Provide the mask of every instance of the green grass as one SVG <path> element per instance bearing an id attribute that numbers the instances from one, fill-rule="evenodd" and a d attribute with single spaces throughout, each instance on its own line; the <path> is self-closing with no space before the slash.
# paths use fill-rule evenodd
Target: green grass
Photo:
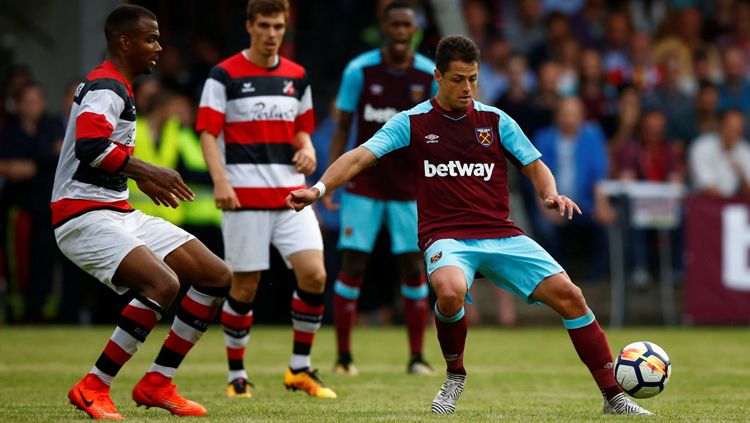
<path id="1" fill-rule="evenodd" d="M 183 394 L 206 405 L 210 416 L 199 421 L 298 422 L 426 422 L 537 421 L 573 422 L 588 421 L 633 421 L 626 417 L 602 416 L 601 399 L 588 372 L 579 361 L 563 328 L 504 330 L 489 328 L 471 328 L 465 358 L 470 377 L 455 416 L 434 416 L 429 413 L 429 404 L 443 378 L 406 376 L 406 335 L 401 328 L 365 328 L 354 331 L 354 352 L 361 375 L 355 379 L 333 375 L 330 369 L 334 358 L 334 336 L 330 327 L 322 329 L 316 339 L 313 362 L 320 367 L 323 380 L 338 392 L 338 400 L 315 400 L 299 392 L 286 392 L 281 381 L 291 348 L 291 330 L 283 327 L 254 327 L 246 363 L 256 388 L 251 400 L 225 398 L 225 362 L 221 332 L 214 325 L 185 361 L 175 379 Z M 669 330 L 651 328 L 608 331 L 613 350 L 635 340 L 649 340 L 664 347 L 673 361 L 673 376 L 664 394 L 639 402 L 659 415 L 654 421 L 706 422 L 750 421 L 750 331 L 746 329 L 685 329 Z M 82 421 L 85 416 L 67 404 L 66 390 L 92 366 L 111 331 L 110 327 L 80 328 L 56 327 L 44 328 L 0 327 L 0 421 L 15 422 L 46 421 Z M 111 394 L 121 413 L 131 421 L 175 421 L 164 410 L 136 408 L 130 397 L 130 390 L 152 361 L 168 328 L 162 324 L 116 379 Z M 428 361 L 443 369 L 436 338 L 433 330 L 426 333 Z"/>

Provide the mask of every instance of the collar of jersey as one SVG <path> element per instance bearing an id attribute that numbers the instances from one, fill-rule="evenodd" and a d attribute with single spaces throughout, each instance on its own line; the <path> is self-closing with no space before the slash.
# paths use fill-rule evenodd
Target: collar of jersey
<path id="1" fill-rule="evenodd" d="M 438 103 L 434 97 L 430 101 L 434 109 L 443 116 L 449 119 L 454 121 L 458 121 L 466 117 L 471 113 L 474 108 L 474 102 L 473 99 L 468 109 L 463 111 L 449 111 L 442 108 Z"/>

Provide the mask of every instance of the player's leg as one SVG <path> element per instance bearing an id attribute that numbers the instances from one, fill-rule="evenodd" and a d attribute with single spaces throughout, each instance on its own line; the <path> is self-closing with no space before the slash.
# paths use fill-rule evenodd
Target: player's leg
<path id="1" fill-rule="evenodd" d="M 475 246 L 482 251 L 480 271 L 496 284 L 525 299 L 529 302 L 540 302 L 546 304 L 560 314 L 562 318 L 580 358 L 589 369 L 606 400 L 620 401 L 621 391 L 615 382 L 612 367 L 612 357 L 606 337 L 588 307 L 580 289 L 572 283 L 563 269 L 542 247 L 525 235 L 506 238 L 482 240 L 477 240 Z"/>
<path id="2" fill-rule="evenodd" d="M 401 290 L 410 351 L 410 359 L 406 370 L 412 374 L 428 375 L 433 373 L 432 369 L 423 357 L 423 343 L 428 313 L 428 297 L 429 291 L 424 266 L 424 259 L 419 251 L 417 232 L 417 210 L 415 201 L 387 201 L 386 206 L 386 220 L 391 236 L 393 254 L 397 255 L 400 267 L 401 281 Z"/>
<path id="3" fill-rule="evenodd" d="M 198 240 L 194 238 L 166 254 L 164 261 L 178 276 L 181 281 L 191 285 L 186 294 L 178 305 L 173 323 L 160 351 L 146 374 L 132 391 L 133 399 L 140 405 L 163 408 L 176 415 L 203 415 L 207 413 L 204 407 L 181 396 L 172 382 L 177 369 L 187 354 L 203 335 L 209 324 L 215 317 L 228 290 L 231 279 L 231 272 L 224 262 L 212 253 Z M 167 231 L 153 228 L 149 233 L 161 233 L 159 240 L 165 239 Z M 155 245 L 156 252 L 161 250 Z"/>
<path id="4" fill-rule="evenodd" d="M 615 414 L 631 414 L 648 415 L 652 414 L 625 396 L 622 390 L 615 381 L 613 369 L 613 359 L 606 335 L 598 323 L 593 313 L 588 307 L 580 288 L 573 284 L 566 273 L 559 273 L 542 280 L 532 294 L 530 298 L 548 305 L 562 316 L 564 324 L 567 329 L 572 342 L 582 362 L 587 366 L 602 394 L 605 401 L 604 412 Z"/>
<path id="5" fill-rule="evenodd" d="M 120 294 L 132 289 L 137 295 L 123 310 L 113 334 L 90 372 L 71 389 L 68 395 L 70 403 L 86 412 L 93 418 L 122 419 L 109 396 L 111 382 L 125 363 L 133 356 L 160 318 L 163 308 L 169 306 L 179 290 L 179 282 L 176 274 L 135 236 L 127 230 L 126 220 L 134 218 L 136 212 L 126 214 L 103 210 L 87 213 L 56 228 L 55 235 L 61 251 L 75 264 Z"/>
<path id="6" fill-rule="evenodd" d="M 351 350 L 351 334 L 356 320 L 358 299 L 364 279 L 364 275 L 370 254 L 364 252 L 348 249 L 341 251 L 341 268 L 334 284 L 333 302 L 334 312 L 334 322 L 337 340 L 337 359 L 334 369 L 336 373 L 353 376 L 358 375 L 358 370 L 354 365 Z"/>
<path id="7" fill-rule="evenodd" d="M 249 339 L 250 332 L 254 321 L 253 308 L 254 299 L 256 295 L 262 272 L 256 271 L 254 272 L 237 272 L 233 273 L 231 288 L 222 308 L 221 317 L 228 363 L 228 376 L 227 395 L 231 397 L 251 397 L 249 377 L 244 366 L 244 358 Z"/>
<path id="8" fill-rule="evenodd" d="M 410 359 L 407 368 L 407 372 L 412 374 L 427 375 L 433 374 L 433 370 L 423 357 L 424 334 L 427 322 L 429 303 L 428 299 L 429 291 L 424 270 L 424 259 L 420 253 L 405 253 L 397 256 L 399 261 L 401 272 L 401 289 L 406 327 L 409 341 Z"/>
<path id="9" fill-rule="evenodd" d="M 425 252 L 424 256 L 431 285 L 437 297 L 435 308 L 435 321 L 438 339 L 446 365 L 446 379 L 437 395 L 433 400 L 431 408 L 433 413 L 442 414 L 454 413 L 456 404 L 464 388 L 466 373 L 463 360 L 467 328 L 464 306 L 464 302 L 476 270 L 476 264 L 464 242 L 451 239 L 443 239 L 435 242 Z"/>
<path id="10" fill-rule="evenodd" d="M 297 284 L 292 297 L 290 314 L 293 326 L 293 350 L 288 367 L 284 376 L 284 383 L 288 389 L 305 391 L 312 396 L 320 398 L 336 398 L 335 392 L 329 388 L 325 387 L 317 376 L 317 370 L 312 370 L 310 356 L 315 335 L 321 325 L 324 309 L 324 295 L 326 276 L 323 255 L 323 243 L 317 220 L 313 211 L 309 208 L 296 213 L 290 210 L 279 212 L 273 230 L 272 242 L 286 259 L 295 273 Z"/>
<path id="11" fill-rule="evenodd" d="M 340 214 L 341 223 L 339 247 L 342 251 L 342 265 L 334 286 L 333 300 L 334 310 L 334 320 L 337 338 L 338 357 L 335 367 L 335 371 L 341 374 L 354 375 L 358 373 L 352 362 L 351 345 L 351 335 L 357 312 L 357 305 L 361 287 L 363 283 L 366 266 L 379 232 L 384 214 L 385 202 L 345 192 L 342 194 Z"/>
<path id="12" fill-rule="evenodd" d="M 233 397 L 251 397 L 249 378 L 244 366 L 244 358 L 253 322 L 253 304 L 260 280 L 261 271 L 269 268 L 269 249 L 274 216 L 270 211 L 236 211 L 223 213 L 222 228 L 226 261 L 234 272 L 230 291 L 223 305 L 221 314 L 228 365 L 228 374 L 227 395 Z"/>

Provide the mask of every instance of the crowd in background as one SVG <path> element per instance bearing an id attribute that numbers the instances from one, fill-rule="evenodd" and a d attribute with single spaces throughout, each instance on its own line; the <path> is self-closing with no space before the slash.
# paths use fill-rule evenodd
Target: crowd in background
<path id="1" fill-rule="evenodd" d="M 538 149 L 557 179 L 559 191 L 575 199 L 585 214 L 569 223 L 540 207 L 525 179 L 512 176 L 513 217 L 577 277 L 595 281 L 607 279 L 607 228 L 618 216 L 598 184 L 606 179 L 685 183 L 695 195 L 729 197 L 750 195 L 750 79 L 750 2 L 735 0 L 635 0 L 631 1 L 577 0 L 466 0 L 462 1 L 467 32 L 482 48 L 478 99 L 503 110 L 516 120 Z M 56 163 L 78 80 L 57 88 L 66 92 L 62 106 L 45 105 L 44 90 L 34 82 L 34 71 L 19 64 L 5 79 L 0 98 L 0 240 L 0 322 L 93 322 L 113 319 L 111 304 L 124 302 L 65 260 L 56 248 L 50 222 L 49 201 Z M 213 193 L 194 127 L 196 102 L 209 68 L 231 53 L 203 38 L 192 46 L 190 57 L 174 45 L 165 44 L 156 75 L 138 81 L 134 86 L 138 114 L 136 155 L 158 164 L 178 169 L 197 194 L 197 202 L 177 210 L 157 209 L 131 185 L 131 204 L 187 228 L 218 254 L 222 253 L 219 212 L 213 206 Z M 633 233 L 629 263 L 631 282 L 646 285 L 652 278 L 654 243 L 648 233 Z M 334 120 L 327 99 L 316 97 L 317 130 L 313 137 L 318 153 L 318 174 L 325 169 Z M 287 299 L 293 279 L 278 256 L 267 279 L 272 287 L 261 290 L 258 305 L 267 304 L 269 322 L 276 299 Z M 362 309 L 379 309 L 388 315 L 397 284 L 364 285 Z M 429 55 L 434 51 L 434 10 L 423 1 L 423 35 L 419 50 Z M 395 280 L 387 252 L 376 252 L 368 280 Z M 337 240 L 337 213 L 319 209 L 326 240 Z M 329 275 L 336 275 L 337 255 L 334 242 L 327 242 L 326 259 Z M 336 85 L 342 69 L 318 78 L 320 86 Z M 372 37 L 371 26 L 359 33 L 363 46 Z M 299 51 L 286 51 L 309 68 Z M 302 39 L 307 35 L 300 27 L 293 35 Z M 341 66 L 352 57 L 341 57 Z M 673 266 L 681 271 L 680 259 Z"/>

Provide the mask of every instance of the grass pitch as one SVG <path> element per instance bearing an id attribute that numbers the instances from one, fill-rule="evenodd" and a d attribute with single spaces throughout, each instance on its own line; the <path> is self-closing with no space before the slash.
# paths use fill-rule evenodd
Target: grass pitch
<path id="1" fill-rule="evenodd" d="M 222 332 L 214 324 L 184 362 L 175 380 L 183 394 L 206 405 L 210 415 L 197 421 L 256 422 L 436 422 L 529 421 L 579 422 L 584 421 L 633 421 L 627 417 L 602 416 L 602 401 L 588 372 L 578 359 L 563 328 L 502 330 L 494 328 L 470 328 L 465 362 L 469 373 L 466 387 L 454 416 L 436 416 L 429 413 L 430 402 L 442 382 L 442 374 L 431 378 L 406 375 L 406 332 L 401 328 L 356 328 L 354 335 L 354 355 L 361 375 L 355 378 L 333 375 L 331 370 L 335 351 L 333 330 L 327 326 L 318 334 L 313 350 L 313 364 L 320 367 L 321 378 L 340 395 L 337 400 L 316 400 L 300 392 L 286 392 L 281 381 L 292 346 L 290 327 L 254 327 L 245 363 L 255 386 L 252 400 L 225 397 L 226 375 Z M 654 421 L 707 422 L 750 421 L 750 331 L 746 329 L 649 329 L 608 330 L 612 350 L 638 340 L 649 340 L 665 348 L 673 362 L 673 376 L 664 393 L 652 399 L 638 401 L 659 416 Z M 55 327 L 50 328 L 0 327 L 0 422 L 86 421 L 87 417 L 67 404 L 67 390 L 92 366 L 111 333 L 113 327 Z M 168 328 L 161 324 L 113 383 L 112 396 L 121 413 L 130 421 L 176 421 L 165 410 L 136 408 L 129 392 L 155 357 Z M 444 368 L 433 329 L 426 334 L 426 357 L 440 372 Z"/>

